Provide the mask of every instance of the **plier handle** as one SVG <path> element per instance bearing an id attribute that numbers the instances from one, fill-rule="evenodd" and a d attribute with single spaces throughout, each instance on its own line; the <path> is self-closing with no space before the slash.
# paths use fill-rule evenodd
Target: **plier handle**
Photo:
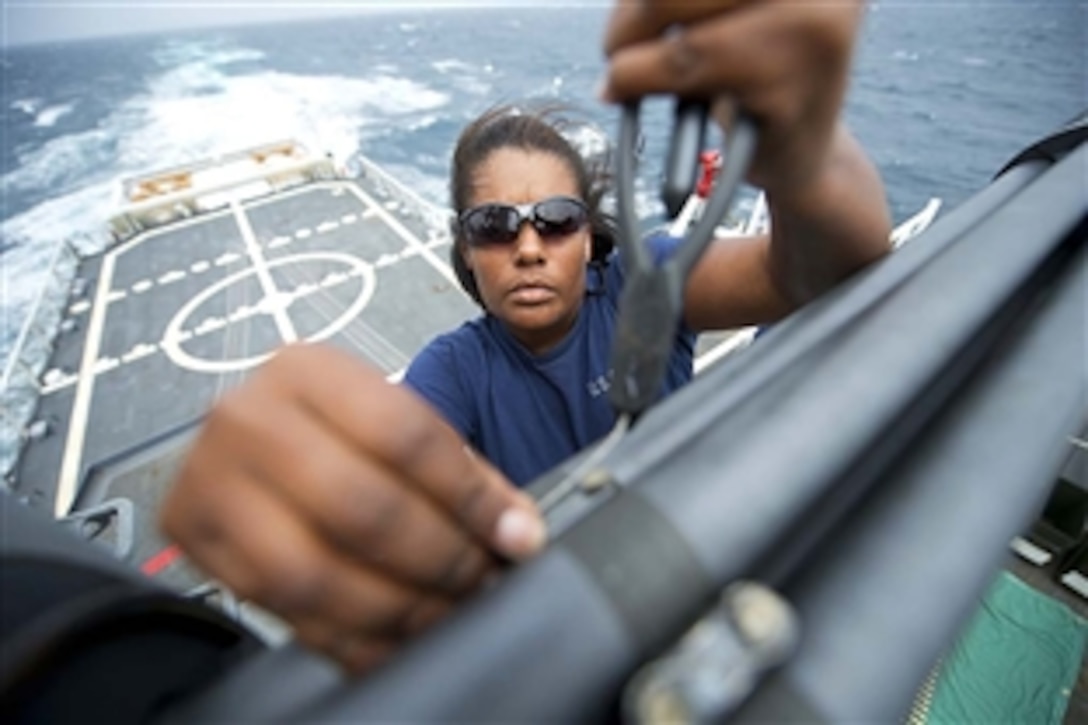
<path id="1" fill-rule="evenodd" d="M 725 161 L 719 179 L 701 217 L 669 259 L 657 265 L 647 245 L 642 242 L 634 201 L 634 187 L 640 102 L 626 103 L 622 112 L 617 163 L 617 186 L 618 240 L 625 267 L 626 282 L 621 296 L 617 326 L 611 353 L 613 377 L 609 392 L 610 402 L 619 414 L 635 418 L 653 404 L 659 396 L 683 310 L 683 296 L 688 276 L 712 239 L 715 230 L 729 209 L 736 191 L 747 172 L 757 141 L 756 125 L 743 112 L 738 114 L 731 130 L 723 139 L 722 154 Z M 691 168 L 690 176 L 680 182 L 690 191 L 708 113 L 706 103 L 679 104 L 669 164 L 671 177 L 677 169 Z M 677 185 L 675 178 L 667 178 L 663 188 L 668 206 L 674 211 Z"/>

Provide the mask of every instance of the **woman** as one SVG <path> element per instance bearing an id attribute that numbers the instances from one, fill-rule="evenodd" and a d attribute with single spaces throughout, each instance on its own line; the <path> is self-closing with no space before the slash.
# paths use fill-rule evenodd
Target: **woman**
<path id="1" fill-rule="evenodd" d="M 483 355 L 485 344 L 517 345 L 511 355 L 461 359 L 460 343 L 436 342 L 412 367 L 408 388 L 388 384 L 380 373 L 326 346 L 295 346 L 283 351 L 211 411 L 163 510 L 163 526 L 194 561 L 241 596 L 274 610 L 294 626 L 296 637 L 356 672 L 374 666 L 494 574 L 498 559 L 531 557 L 547 539 L 543 523 L 532 502 L 483 456 L 474 454 L 466 438 L 503 460 L 493 447 L 520 424 L 518 411 L 506 408 L 515 391 L 481 398 L 472 381 L 457 380 L 457 367 L 494 376 L 500 363 L 521 374 L 518 361 L 530 360 L 536 369 L 514 380 L 547 374 L 550 358 L 572 341 L 590 347 L 608 342 L 579 329 L 594 302 L 595 274 L 586 271 L 593 254 L 592 234 L 561 197 L 592 206 L 592 197 L 565 149 L 532 143 L 480 142 L 497 118 L 485 118 L 462 139 L 454 169 L 454 204 L 459 214 L 458 259 L 489 315 L 461 337 L 478 336 L 465 355 Z M 613 103 L 657 92 L 711 98 L 728 95 L 760 122 L 760 144 L 748 179 L 768 194 L 774 236 L 715 242 L 694 270 L 685 293 L 685 322 L 692 331 L 774 321 L 886 252 L 889 222 L 879 177 L 838 119 L 863 3 L 801 3 L 767 0 L 685 3 L 644 1 L 618 3 L 604 42 L 610 63 L 601 95 Z M 599 406 L 582 375 L 560 371 L 558 384 L 569 401 L 589 393 L 587 406 L 538 401 L 546 416 L 518 429 L 517 449 L 534 457 L 529 468 L 509 472 L 517 480 L 550 463 L 532 453 L 557 419 L 575 435 L 560 442 L 570 450 L 600 433 Z M 670 384 L 680 384 L 685 373 L 676 359 Z"/>
<path id="2" fill-rule="evenodd" d="M 498 108 L 484 114 L 463 131 L 454 153 L 450 195 L 456 215 L 451 261 L 465 291 L 481 305 L 486 315 L 436 339 L 415 358 L 404 381 L 423 396 L 467 442 L 520 487 L 608 432 L 615 420 L 606 395 L 610 379 L 609 354 L 624 275 L 621 263 L 614 258 L 615 232 L 613 221 L 599 209 L 606 176 L 602 169 L 589 169 L 559 131 L 565 121 L 554 112 L 526 113 L 513 108 Z M 694 333 L 686 328 L 679 334 L 663 392 L 670 392 L 691 379 Z M 655 250 L 665 255 L 674 242 L 661 238 Z"/>

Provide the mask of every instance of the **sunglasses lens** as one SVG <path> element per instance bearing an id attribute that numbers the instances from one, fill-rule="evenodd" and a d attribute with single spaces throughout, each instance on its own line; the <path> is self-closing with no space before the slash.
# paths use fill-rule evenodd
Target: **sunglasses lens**
<path id="1" fill-rule="evenodd" d="M 511 207 L 500 205 L 485 205 L 472 210 L 464 217 L 462 221 L 466 237 L 470 244 L 480 246 L 508 244 L 517 238 L 519 223 L 518 211 Z"/>
<path id="2" fill-rule="evenodd" d="M 534 225 L 540 236 L 554 238 L 568 236 L 576 232 L 586 223 L 588 215 L 584 206 L 573 199 L 567 198 L 551 198 L 543 201 L 536 205 Z"/>
<path id="3" fill-rule="evenodd" d="M 535 204 L 526 219 L 521 218 L 522 213 L 517 207 L 499 204 L 487 204 L 467 211 L 461 218 L 462 230 L 468 243 L 474 246 L 490 246 L 510 244 L 517 239 L 522 221 L 531 221 L 538 234 L 545 239 L 559 239 L 577 232 L 588 221 L 588 212 L 584 204 L 574 199 L 565 197 L 554 197 Z"/>

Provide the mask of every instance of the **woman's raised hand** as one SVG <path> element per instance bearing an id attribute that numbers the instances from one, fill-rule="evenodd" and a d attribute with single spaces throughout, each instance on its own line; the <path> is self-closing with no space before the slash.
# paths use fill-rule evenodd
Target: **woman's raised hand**
<path id="1" fill-rule="evenodd" d="M 784 194 L 803 185 L 822 169 L 832 149 L 838 115 L 845 94 L 855 37 L 863 16 L 863 1 L 801 2 L 793 0 L 628 0 L 617 3 L 604 41 L 609 64 L 601 95 L 607 100 L 617 102 L 664 93 L 716 102 L 719 120 L 730 115 L 734 102 L 760 123 L 760 143 L 749 181 L 773 194 Z"/>
<path id="2" fill-rule="evenodd" d="M 441 617 L 460 598 L 477 589 L 502 560 L 529 557 L 544 543 L 544 527 L 532 503 L 482 459 L 470 453 L 456 433 L 410 391 L 387 382 L 379 373 L 329 346 L 299 345 L 286 348 L 212 409 L 161 512 L 162 527 L 200 567 L 244 598 L 268 608 L 289 622 L 302 642 L 333 657 L 351 671 L 363 671 L 383 660 L 405 640 Z"/>

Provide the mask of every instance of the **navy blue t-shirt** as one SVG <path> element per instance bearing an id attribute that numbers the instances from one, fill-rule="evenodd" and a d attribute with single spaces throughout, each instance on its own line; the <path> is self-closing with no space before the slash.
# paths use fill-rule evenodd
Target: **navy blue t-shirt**
<path id="1" fill-rule="evenodd" d="M 609 403 L 607 392 L 611 381 L 610 352 L 624 277 L 620 258 L 615 253 L 600 273 L 588 270 L 586 296 L 573 328 L 558 346 L 541 355 L 533 355 L 522 346 L 493 315 L 487 314 L 433 340 L 418 354 L 405 374 L 404 382 L 426 399 L 468 442 L 521 487 L 608 432 L 617 418 Z M 666 395 L 691 380 L 695 334 L 682 323 L 670 361 L 663 390 Z M 650 241 L 656 259 L 664 259 L 679 240 L 659 236 Z"/>

